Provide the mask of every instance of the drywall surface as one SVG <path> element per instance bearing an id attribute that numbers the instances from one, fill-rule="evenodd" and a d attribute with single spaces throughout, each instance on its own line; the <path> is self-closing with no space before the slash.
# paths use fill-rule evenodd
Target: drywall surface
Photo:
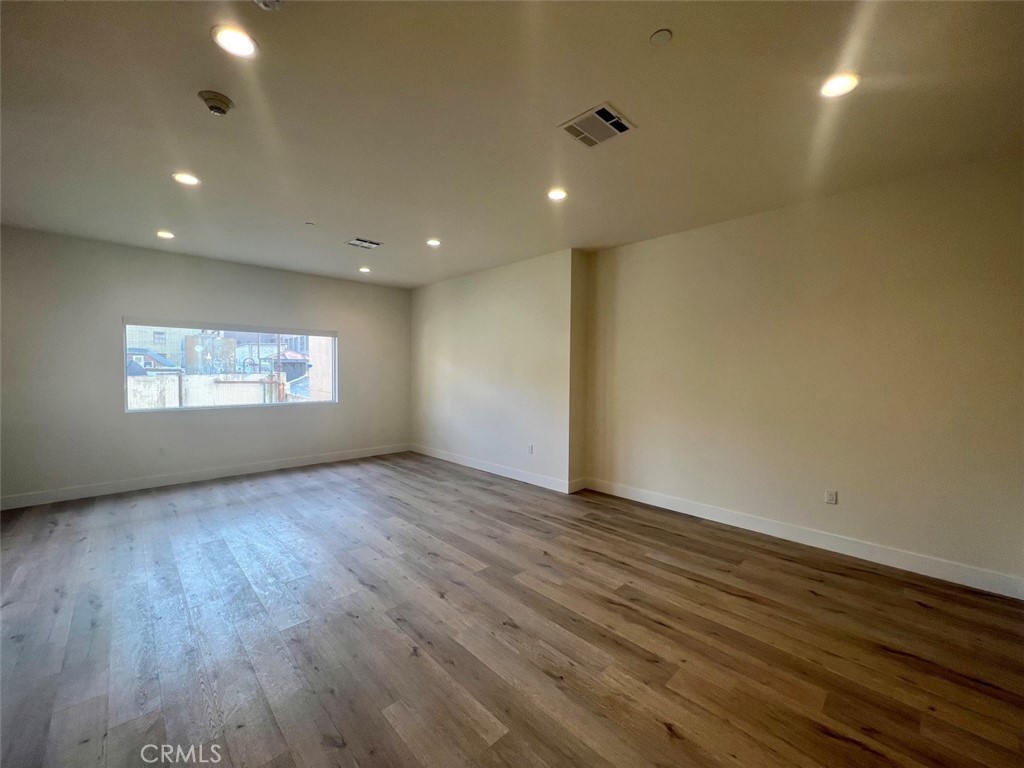
<path id="1" fill-rule="evenodd" d="M 593 274 L 593 254 L 573 249 L 571 261 L 570 316 L 570 394 L 569 443 L 569 489 L 571 493 L 586 486 L 587 433 L 588 415 L 588 374 L 591 353 L 590 308 Z"/>
<path id="2" fill-rule="evenodd" d="M 404 449 L 408 446 L 410 422 L 410 295 L 407 291 L 5 227 L 2 231 L 2 404 L 0 431 L 2 442 L 2 495 L 7 507 Z M 277 407 L 124 413 L 122 317 L 181 322 L 203 322 L 338 332 L 338 403 L 294 404 Z"/>
<path id="3" fill-rule="evenodd" d="M 572 251 L 562 251 L 416 289 L 413 293 L 413 440 L 416 449 L 425 453 L 558 490 L 567 490 L 569 465 L 570 321 Z"/>
<path id="4" fill-rule="evenodd" d="M 1021 589 L 1024 560 L 1024 199 L 1019 159 L 958 168 L 596 253 L 591 308 L 592 357 L 588 385 L 588 483 L 591 487 L 722 520 L 958 580 L 971 568 L 977 585 L 1010 592 Z M 826 489 L 838 489 L 839 505 L 825 505 Z"/>

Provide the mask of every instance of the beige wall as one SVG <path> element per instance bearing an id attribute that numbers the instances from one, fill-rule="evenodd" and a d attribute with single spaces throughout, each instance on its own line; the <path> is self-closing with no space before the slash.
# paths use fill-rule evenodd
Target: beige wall
<path id="1" fill-rule="evenodd" d="M 437 456 L 559 490 L 567 489 L 569 465 L 570 288 L 573 253 L 563 251 L 416 289 L 413 293 L 413 435 L 417 449 Z"/>
<path id="2" fill-rule="evenodd" d="M 570 311 L 570 329 L 569 448 L 569 490 L 575 491 L 585 487 L 587 478 L 588 376 L 591 355 L 590 330 L 590 308 L 593 274 L 593 254 L 573 250 L 571 264 Z"/>
<path id="3" fill-rule="evenodd" d="M 3 461 L 0 491 L 7 506 L 84 496 L 189 479 L 326 460 L 405 447 L 409 443 L 410 361 L 410 292 L 406 291 L 4 227 L 2 231 L 2 307 L 3 391 L 0 422 Z M 284 405 L 278 407 L 124 414 L 122 317 L 186 322 L 195 321 L 333 331 L 338 333 L 339 403 Z"/>
<path id="4" fill-rule="evenodd" d="M 1005 574 L 1024 575 L 1024 203 L 1019 160 L 998 164 L 969 166 L 597 253 L 595 260 L 587 470 L 593 487 L 898 564 L 956 578 L 964 573 L 944 560 Z M 1024 581 L 976 573 L 975 583 L 997 589 Z M 839 506 L 823 504 L 826 488 L 839 490 Z M 898 550 L 936 559 L 928 564 Z"/>

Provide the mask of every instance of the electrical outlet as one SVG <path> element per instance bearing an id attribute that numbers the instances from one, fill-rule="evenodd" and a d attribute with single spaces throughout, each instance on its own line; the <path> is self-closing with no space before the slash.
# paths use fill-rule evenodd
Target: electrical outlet
<path id="1" fill-rule="evenodd" d="M 534 452 L 534 448 L 533 444 L 530 444 L 528 447 L 528 452 L 531 456 Z"/>
<path id="2" fill-rule="evenodd" d="M 825 503 L 827 504 L 838 505 L 838 490 L 827 490 L 826 493 Z"/>

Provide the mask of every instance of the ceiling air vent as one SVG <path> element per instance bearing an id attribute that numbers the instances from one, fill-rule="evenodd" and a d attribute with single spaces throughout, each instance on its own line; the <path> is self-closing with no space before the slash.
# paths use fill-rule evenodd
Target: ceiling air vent
<path id="1" fill-rule="evenodd" d="M 622 115 L 617 113 L 609 104 L 605 103 L 582 114 L 560 126 L 575 139 L 589 147 L 593 147 L 633 128 Z"/>
<path id="2" fill-rule="evenodd" d="M 382 243 L 364 238 L 358 237 L 348 241 L 347 245 L 365 249 L 374 249 L 380 246 Z"/>

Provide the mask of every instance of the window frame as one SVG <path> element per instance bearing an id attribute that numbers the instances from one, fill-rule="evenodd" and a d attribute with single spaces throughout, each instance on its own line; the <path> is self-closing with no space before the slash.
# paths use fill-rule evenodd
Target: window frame
<path id="1" fill-rule="evenodd" d="M 124 413 L 133 415 L 142 414 L 269 408 L 287 406 L 338 405 L 340 369 L 338 354 L 338 332 L 333 330 L 317 330 L 278 326 L 268 326 L 217 321 L 182 321 L 130 316 L 124 316 L 121 320 L 121 328 L 122 388 Z M 130 409 L 128 405 L 128 378 L 127 371 L 128 347 L 127 326 L 134 326 L 233 331 L 282 335 L 297 335 L 326 337 L 332 340 L 333 369 L 332 374 L 332 396 L 331 400 L 288 401 L 276 403 L 261 403 L 226 405 L 192 406 L 165 408 Z"/>

